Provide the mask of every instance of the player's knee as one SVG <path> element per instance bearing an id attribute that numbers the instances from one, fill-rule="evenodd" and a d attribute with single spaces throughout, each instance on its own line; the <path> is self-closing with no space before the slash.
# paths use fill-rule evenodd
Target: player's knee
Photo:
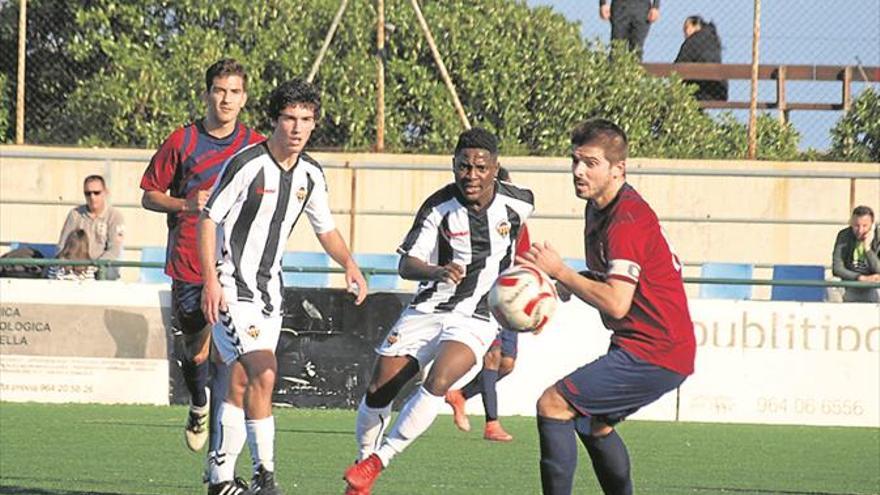
<path id="1" fill-rule="evenodd" d="M 500 362 L 499 371 L 499 377 L 505 376 L 512 372 L 515 367 L 515 359 L 508 357 L 503 357 Z"/>
<path id="2" fill-rule="evenodd" d="M 568 411 L 567 403 L 553 385 L 544 391 L 538 400 L 536 406 L 537 414 L 544 417 L 557 418 L 567 415 Z"/>
<path id="3" fill-rule="evenodd" d="M 426 380 L 424 383 L 424 388 L 433 395 L 438 396 L 444 396 L 453 385 L 457 379 L 445 373 L 438 373 L 436 374 L 432 373 Z"/>
<path id="4" fill-rule="evenodd" d="M 501 358 L 500 349 L 492 349 L 484 355 L 483 362 L 483 367 L 490 369 L 498 369 L 501 364 Z"/>

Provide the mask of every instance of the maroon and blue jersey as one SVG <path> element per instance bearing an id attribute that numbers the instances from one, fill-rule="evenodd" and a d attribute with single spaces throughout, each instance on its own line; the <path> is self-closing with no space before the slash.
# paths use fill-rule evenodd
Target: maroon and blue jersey
<path id="1" fill-rule="evenodd" d="M 694 327 L 690 316 L 681 273 L 681 264 L 663 234 L 657 216 L 644 199 L 629 184 L 624 184 L 615 199 L 603 209 L 598 209 L 591 200 L 586 208 L 585 244 L 586 262 L 589 269 L 601 277 L 621 280 L 636 285 L 630 311 L 622 318 L 616 319 L 601 313 L 604 324 L 613 331 L 612 342 L 644 361 L 684 375 L 691 375 L 694 369 L 695 347 Z"/>
<path id="2" fill-rule="evenodd" d="M 220 171 L 228 159 L 247 146 L 266 140 L 259 133 L 239 123 L 228 136 L 217 138 L 209 135 L 200 121 L 177 129 L 166 139 L 153 157 L 142 178 L 141 187 L 144 191 L 160 191 L 176 198 L 187 199 L 195 196 L 199 191 L 211 189 Z M 167 214 L 168 235 L 165 271 L 172 279 L 197 284 L 203 283 L 197 249 L 196 226 L 199 216 L 196 212 L 176 212 Z"/>

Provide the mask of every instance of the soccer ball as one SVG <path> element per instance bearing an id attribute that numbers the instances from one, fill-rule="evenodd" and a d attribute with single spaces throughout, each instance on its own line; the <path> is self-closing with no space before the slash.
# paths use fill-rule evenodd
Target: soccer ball
<path id="1" fill-rule="evenodd" d="M 493 315 L 502 327 L 511 330 L 521 332 L 535 332 L 540 331 L 553 315 L 557 306 L 557 294 L 553 283 L 548 276 L 536 267 L 529 265 L 518 265 L 510 268 L 501 273 L 490 290 L 488 297 L 489 308 Z"/>

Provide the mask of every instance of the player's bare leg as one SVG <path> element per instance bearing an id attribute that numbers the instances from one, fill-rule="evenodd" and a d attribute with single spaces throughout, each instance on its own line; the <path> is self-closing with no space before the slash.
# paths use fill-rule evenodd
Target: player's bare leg
<path id="1" fill-rule="evenodd" d="M 207 441 L 209 432 L 208 421 L 210 406 L 206 387 L 208 382 L 209 366 L 207 362 L 210 352 L 211 336 L 210 327 L 206 327 L 195 334 L 183 334 L 184 354 L 182 361 L 182 370 L 191 398 L 191 405 L 185 429 L 185 438 L 187 446 L 194 451 L 198 451 L 202 449 Z"/>
<path id="2" fill-rule="evenodd" d="M 259 350 L 244 354 L 239 359 L 247 375 L 247 385 L 244 391 L 244 408 L 246 419 L 247 440 L 252 454 L 254 470 L 251 486 L 254 491 L 261 494 L 274 495 L 280 492 L 274 480 L 274 447 L 275 425 L 271 401 L 277 375 L 277 361 L 274 352 L 267 350 Z"/>
<path id="3" fill-rule="evenodd" d="M 349 493 L 368 493 L 381 472 L 395 455 L 401 452 L 430 427 L 437 415 L 444 401 L 444 397 L 449 388 L 475 365 L 476 359 L 471 348 L 461 342 L 445 341 L 441 345 L 433 365 L 425 381 L 407 402 L 396 421 L 393 428 L 381 446 L 376 452 L 346 471 L 345 478 L 349 486 Z"/>

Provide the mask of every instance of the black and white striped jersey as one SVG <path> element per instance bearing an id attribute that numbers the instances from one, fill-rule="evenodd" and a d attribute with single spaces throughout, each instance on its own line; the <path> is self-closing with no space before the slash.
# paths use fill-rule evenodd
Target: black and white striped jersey
<path id="1" fill-rule="evenodd" d="M 422 312 L 454 312 L 485 320 L 491 319 L 486 296 L 499 273 L 511 265 L 515 256 L 516 241 L 521 229 L 534 209 L 534 197 L 531 191 L 506 182 L 496 181 L 496 193 L 489 206 L 479 213 L 467 208 L 456 185 L 452 183 L 432 194 L 421 207 L 408 234 L 398 249 L 398 254 L 411 256 L 432 264 L 441 265 L 453 262 L 465 267 L 465 276 L 459 284 L 431 281 L 421 282 L 410 306 Z"/>
<path id="2" fill-rule="evenodd" d="M 244 301 L 262 304 L 265 315 L 272 316 L 280 313 L 282 293 L 281 260 L 286 242 L 301 214 L 305 212 L 315 232 L 319 234 L 331 231 L 336 227 L 330 211 L 326 180 L 322 169 L 314 159 L 303 153 L 293 168 L 286 172 L 271 155 L 265 142 L 244 149 L 229 160 L 220 174 L 205 209 L 210 219 L 218 224 L 217 237 L 218 276 L 228 301 Z"/>

